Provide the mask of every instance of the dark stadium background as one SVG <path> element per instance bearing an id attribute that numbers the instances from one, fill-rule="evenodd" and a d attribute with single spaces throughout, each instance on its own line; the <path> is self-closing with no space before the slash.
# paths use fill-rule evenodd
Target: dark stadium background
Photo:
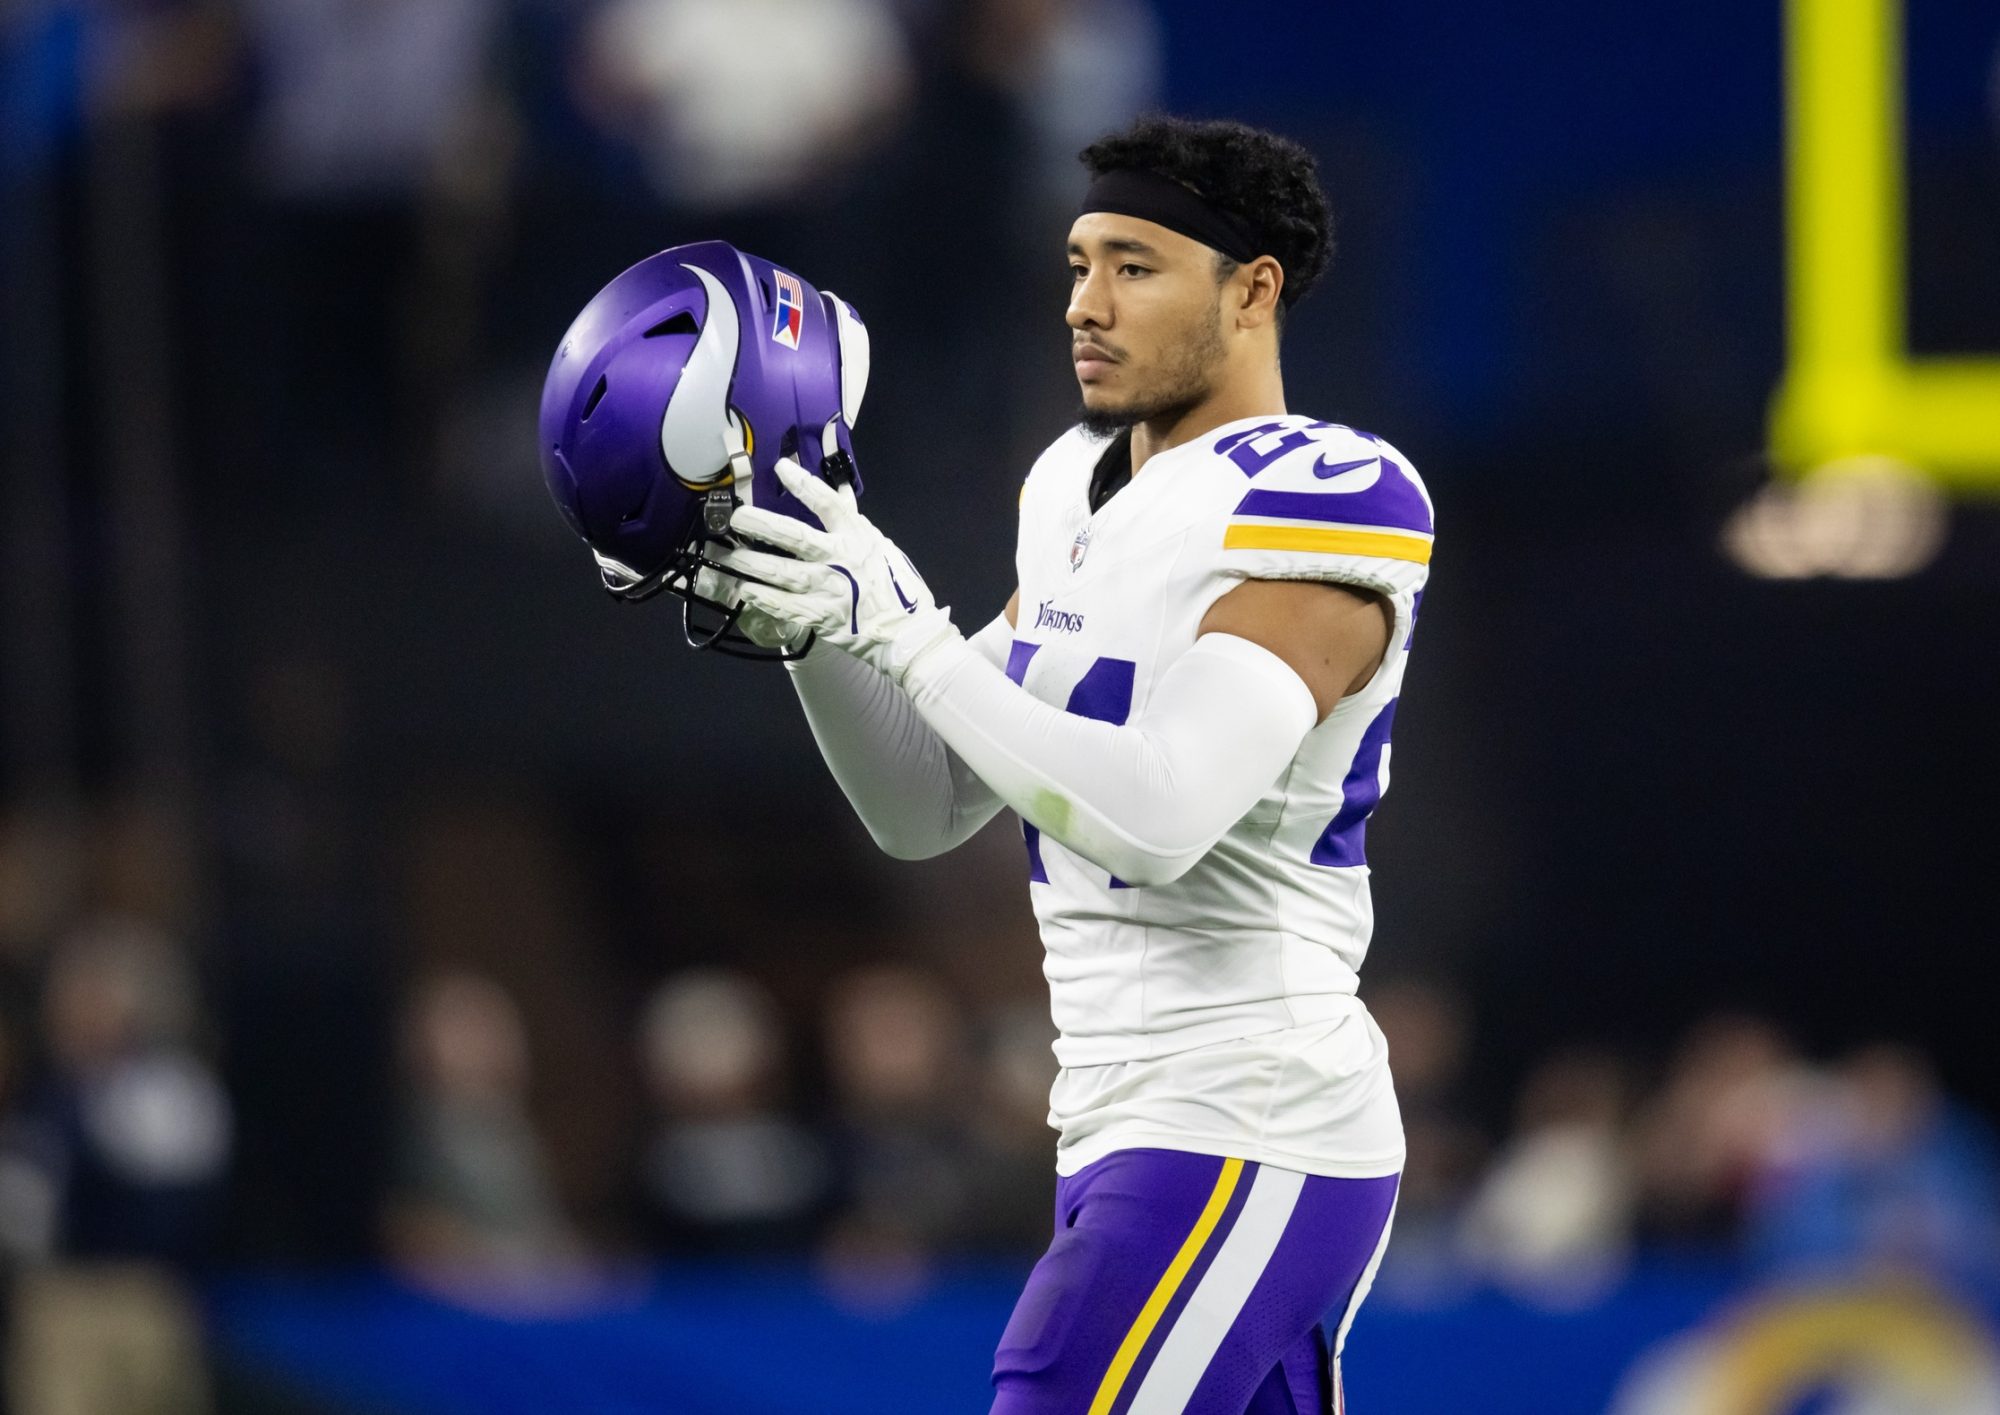
<path id="1" fill-rule="evenodd" d="M 845 87 L 857 116 L 789 177 L 719 195 L 675 170 L 670 125 L 604 76 L 618 50 L 597 0 L 17 2 L 0 9 L 0 454 L 0 1241 L 13 1277 L 12 1401 L 41 1410 L 53 1328 L 35 1325 L 46 1282 L 140 1259 L 189 1283 L 219 1408 L 448 1410 L 448 1396 L 371 1404 L 256 1343 L 270 1312 L 327 1273 L 516 1270 L 407 1160 L 424 1108 L 423 1009 L 439 976 L 468 984 L 474 1023 L 526 1039 L 513 1144 L 546 1171 L 547 1260 L 572 1273 L 715 1252 L 655 1211 L 638 1160 L 654 1125 L 634 1035 L 654 988 L 694 967 L 731 969 L 768 997 L 785 1052 L 774 1106 L 844 1163 L 839 1009 L 908 1006 L 970 1042 L 943 1113 L 973 1113 L 995 1045 L 1045 1001 L 1011 816 L 956 856 L 913 866 L 876 856 L 824 771 L 779 671 L 688 652 L 669 604 L 613 605 L 541 488 L 533 435 L 540 376 L 570 316 L 618 269 L 666 245 L 719 236 L 793 267 L 868 318 L 877 356 L 858 438 L 867 505 L 971 629 L 1006 600 L 1018 479 L 1074 406 L 1061 321 L 1071 139 L 1142 105 L 1276 126 L 1317 152 L 1339 225 L 1335 267 L 1286 333 L 1292 407 L 1381 432 L 1416 460 L 1439 507 L 1440 545 L 1394 749 L 1394 787 L 1370 830 L 1379 925 L 1362 992 L 1399 988 L 1457 1061 L 1411 1108 L 1447 1136 L 1434 1210 L 1443 1233 L 1516 1134 L 1525 1084 L 1565 1056 L 1618 1093 L 1616 1126 L 1645 1130 L 1677 1062 L 1715 1030 L 1746 1026 L 1807 1078 L 1888 1056 L 1970 1135 L 1970 1211 L 1991 1215 L 2000 775 L 2000 518 L 1962 498 L 1935 559 L 1900 579 L 1761 578 L 1725 553 L 1724 522 L 1767 481 L 1766 415 L 1784 363 L 1781 7 L 1733 2 L 1222 6 L 1181 0 L 850 0 L 894 41 Z M 1920 354 L 2000 351 L 2000 14 L 1968 0 L 1907 0 L 1910 344 Z M 127 1182 L 77 1117 L 92 1041 L 64 1032 L 63 978 L 180 989 L 170 1019 L 131 1026 L 209 1079 L 175 1095 L 227 1130 L 175 1183 Z M 982 1263 L 1001 1319 L 1048 1184 L 1034 1132 L 1009 1137 L 1020 1220 L 904 1232 L 843 1207 L 842 1179 L 796 1224 L 751 1246 L 802 1285 L 845 1263 Z M 1763 1240 L 1729 1194 L 1697 1224 L 1636 1203 L 1637 1283 L 1661 1252 L 1734 1274 Z M 1376 1306 L 1386 1351 L 1427 1331 L 1389 1295 L 1364 1313 L 1355 1340 L 1357 1408 L 1399 1410 L 1396 1369 L 1364 1366 Z M 372 14 L 453 62 L 397 78 L 356 35 Z M 769 0 L 736 19 L 748 54 L 815 20 L 810 0 Z M 345 139 L 413 92 L 423 159 Z M 777 62 L 731 101 L 782 115 L 798 91 Z M 1991 1305 L 2000 1259 L 1989 1224 L 1956 1276 Z M 917 1158 L 957 1174 L 978 1146 L 930 1131 Z M 329 90 L 311 55 L 345 42 L 361 57 Z M 888 1375 L 871 1409 L 909 1410 Z M 177 1408 L 128 1391 L 103 1409 Z"/>

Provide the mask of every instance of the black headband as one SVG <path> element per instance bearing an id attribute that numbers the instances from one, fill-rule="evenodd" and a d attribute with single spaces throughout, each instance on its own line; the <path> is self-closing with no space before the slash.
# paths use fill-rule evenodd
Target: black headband
<path id="1" fill-rule="evenodd" d="M 1239 263 L 1247 263 L 1263 253 L 1262 243 L 1250 224 L 1214 205 L 1179 182 L 1147 171 L 1127 168 L 1104 172 L 1094 180 L 1082 203 L 1079 214 L 1104 212 L 1148 220 L 1205 244 Z"/>

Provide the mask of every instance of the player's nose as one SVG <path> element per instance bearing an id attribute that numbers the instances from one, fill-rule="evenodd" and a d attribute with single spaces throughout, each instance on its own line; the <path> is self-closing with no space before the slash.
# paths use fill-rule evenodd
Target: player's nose
<path id="1" fill-rule="evenodd" d="M 1065 320 L 1072 329 L 1108 328 L 1112 320 L 1111 305 L 1103 286 L 1096 275 L 1092 274 L 1074 282 Z"/>
<path id="2" fill-rule="evenodd" d="M 1108 330 L 1112 321 L 1112 301 L 1110 297 L 1110 282 L 1104 278 L 1103 266 L 1085 266 L 1083 279 L 1070 281 L 1070 309 L 1065 317 L 1073 330 Z"/>

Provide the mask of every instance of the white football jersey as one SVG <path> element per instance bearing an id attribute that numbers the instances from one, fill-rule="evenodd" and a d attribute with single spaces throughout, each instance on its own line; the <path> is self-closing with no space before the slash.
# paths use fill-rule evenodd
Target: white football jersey
<path id="1" fill-rule="evenodd" d="M 1395 611 L 1390 648 L 1376 674 L 1306 736 L 1288 770 L 1188 873 L 1167 885 L 1132 887 L 1025 826 L 1031 894 L 1044 943 L 1062 1073 L 1051 1101 L 1063 1174 L 1114 1149 L 1147 1145 L 1236 1155 L 1324 1174 L 1384 1174 L 1400 1168 L 1403 1147 L 1381 1036 L 1354 993 L 1374 925 L 1364 847 L 1366 821 L 1389 782 L 1390 734 L 1433 544 L 1432 504 L 1409 461 L 1378 437 L 1293 414 L 1242 419 L 1154 457 L 1093 516 L 1087 491 L 1106 442 L 1073 429 L 1039 457 L 1023 487 L 1017 557 L 1020 597 L 1007 674 L 1039 698 L 1074 713 L 1117 724 L 1142 711 L 1161 674 L 1196 641 L 1198 625 L 1215 600 L 1246 578 L 1332 580 L 1381 592 Z"/>

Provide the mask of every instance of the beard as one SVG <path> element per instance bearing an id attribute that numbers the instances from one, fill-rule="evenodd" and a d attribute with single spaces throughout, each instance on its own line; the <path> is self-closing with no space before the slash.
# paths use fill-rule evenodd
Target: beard
<path id="1" fill-rule="evenodd" d="M 1226 354 L 1219 327 L 1220 293 L 1214 306 L 1165 341 L 1165 355 L 1158 369 L 1145 386 L 1133 389 L 1121 405 L 1091 407 L 1086 401 L 1079 410 L 1077 421 L 1087 433 L 1102 438 L 1140 423 L 1161 419 L 1170 421 L 1201 403 L 1212 391 L 1215 374 Z"/>

